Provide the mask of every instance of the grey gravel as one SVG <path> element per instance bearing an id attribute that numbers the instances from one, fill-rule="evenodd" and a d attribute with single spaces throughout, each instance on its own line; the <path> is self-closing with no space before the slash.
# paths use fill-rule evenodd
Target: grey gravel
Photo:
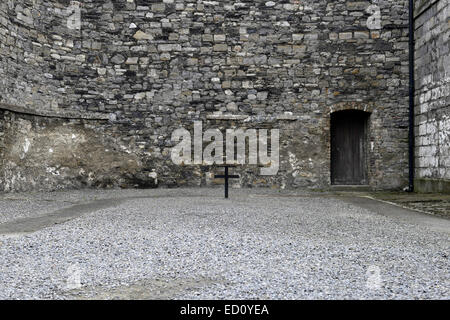
<path id="1" fill-rule="evenodd" d="M 76 204 L 86 203 L 102 199 L 112 199 L 111 207 L 84 213 L 69 221 L 24 234 L 0 234 L 0 299 L 319 299 L 450 299 L 449 256 L 449 220 L 439 219 L 439 230 L 410 219 L 405 209 L 405 217 L 382 215 L 328 194 L 317 194 L 302 192 L 282 192 L 264 189 L 231 190 L 231 200 L 222 199 L 222 189 L 141 190 L 81 191 L 14 195 L 28 200 L 26 206 L 17 205 L 4 194 L 0 200 L 0 210 L 3 221 L 11 221 L 14 212 L 19 218 L 42 216 L 44 198 L 48 204 L 47 213 Z M 80 277 L 80 286 L 73 286 L 71 280 Z"/>

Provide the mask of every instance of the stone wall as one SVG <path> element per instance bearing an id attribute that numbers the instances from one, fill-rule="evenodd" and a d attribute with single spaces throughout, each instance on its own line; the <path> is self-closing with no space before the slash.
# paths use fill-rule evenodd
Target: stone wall
<path id="1" fill-rule="evenodd" d="M 306 187 L 323 188 L 330 186 L 330 114 L 336 110 L 354 109 L 370 111 L 368 160 L 369 184 L 375 188 L 402 188 L 407 185 L 408 127 L 408 1 L 327 1 L 323 0 L 287 1 L 116 0 L 112 1 L 87 0 L 80 3 L 63 0 L 8 0 L 0 2 L 0 72 L 5 75 L 0 81 L 0 107 L 8 111 L 4 116 L 9 126 L 1 163 L 2 190 L 53 189 L 61 187 L 128 185 L 129 177 L 144 171 L 144 181 L 150 175 L 162 185 L 206 185 L 214 182 L 211 177 L 217 169 L 207 166 L 182 167 L 173 165 L 170 158 L 172 132 L 182 126 L 192 131 L 193 121 L 203 121 L 203 128 L 280 128 L 281 162 L 279 174 L 272 177 L 259 177 L 257 168 L 249 166 L 235 169 L 242 177 L 236 184 L 243 186 Z M 98 169 L 91 165 L 82 141 L 95 145 L 88 153 L 108 169 L 100 174 L 99 181 L 113 181 L 109 183 L 79 182 L 81 169 L 85 175 Z M 49 156 L 48 149 L 55 150 L 66 144 L 75 150 L 71 157 Z M 47 160 L 36 164 L 36 170 L 23 170 L 36 155 Z M 32 136 L 28 153 L 21 152 L 28 136 Z M 75 135 L 89 138 L 68 142 L 72 129 Z M 118 154 L 103 157 L 105 150 L 121 150 Z M 10 182 L 18 173 L 22 178 L 20 185 Z M 135 161 L 129 171 L 123 163 L 129 160 Z M 111 161 L 119 161 L 117 173 L 110 165 Z M 76 22 L 78 9 L 80 13 L 80 26 Z M 61 130 L 63 138 L 55 140 Z M 75 165 L 72 159 L 82 157 Z"/>
<path id="2" fill-rule="evenodd" d="M 90 187 L 107 188 L 115 187 L 130 188 L 136 187 L 143 188 L 151 188 L 157 186 L 157 180 L 156 173 L 139 158 L 133 142 L 125 145 L 118 141 L 119 130 L 104 121 L 68 120 L 20 115 L 6 111 L 2 113 L 2 123 L 5 123 L 2 136 L 0 154 L 2 158 L 2 169 L 0 179 L 4 191 L 56 190 L 61 189 Z"/>
<path id="3" fill-rule="evenodd" d="M 450 191 L 450 39 L 450 2 L 446 0 L 416 1 L 415 24 L 415 64 L 416 94 L 415 98 L 416 106 L 415 130 L 416 134 L 416 187 L 418 191 Z"/>

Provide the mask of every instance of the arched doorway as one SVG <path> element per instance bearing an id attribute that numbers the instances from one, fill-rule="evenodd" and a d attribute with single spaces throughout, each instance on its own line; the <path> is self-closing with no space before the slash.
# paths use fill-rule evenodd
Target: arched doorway
<path id="1" fill-rule="evenodd" d="M 367 170 L 367 130 L 370 113 L 358 110 L 345 110 L 331 113 L 331 183 L 334 185 L 365 185 L 368 183 Z"/>

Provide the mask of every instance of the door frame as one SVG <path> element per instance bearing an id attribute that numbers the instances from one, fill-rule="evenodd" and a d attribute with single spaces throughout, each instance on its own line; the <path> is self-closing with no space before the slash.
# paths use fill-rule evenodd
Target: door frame
<path id="1" fill-rule="evenodd" d="M 363 178 L 362 183 L 352 185 L 369 185 L 370 177 L 369 178 L 370 171 L 369 160 L 370 156 L 369 147 L 371 120 L 372 112 L 366 110 L 356 109 L 343 109 L 339 110 L 335 110 L 329 114 L 329 151 L 330 167 L 329 174 L 330 180 L 330 185 L 337 186 L 342 185 L 342 184 L 334 182 L 334 178 L 333 149 L 333 116 L 337 114 L 349 113 L 360 114 L 364 122 L 363 143 L 362 149 L 363 173 Z M 350 186 L 352 184 L 347 184 Z"/>

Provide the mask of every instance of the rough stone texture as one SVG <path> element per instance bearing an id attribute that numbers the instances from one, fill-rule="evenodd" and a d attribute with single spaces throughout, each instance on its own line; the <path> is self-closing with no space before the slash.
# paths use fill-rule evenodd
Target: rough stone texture
<path id="1" fill-rule="evenodd" d="M 416 188 L 420 191 L 450 191 L 450 39 L 450 2 L 446 0 L 437 1 L 420 1 L 416 3 L 415 35 L 416 47 L 415 51 L 416 105 L 416 119 Z"/>
<path id="2" fill-rule="evenodd" d="M 15 138 L 38 135 L 36 139 L 29 139 L 32 152 L 19 159 L 23 148 L 5 143 L 0 166 L 3 190 L 49 189 L 80 186 L 80 169 L 90 173 L 97 165 L 89 164 L 92 155 L 104 169 L 101 181 L 111 180 L 116 187 L 124 177 L 140 172 L 155 172 L 161 185 L 206 185 L 216 169 L 207 166 L 177 167 L 170 161 L 171 133 L 182 126 L 192 130 L 193 120 L 202 120 L 204 128 L 281 128 L 281 164 L 278 176 L 260 177 L 258 168 L 246 167 L 235 170 L 243 177 L 235 184 L 242 186 L 308 187 L 324 188 L 330 185 L 330 113 L 348 108 L 372 112 L 369 122 L 368 159 L 369 184 L 375 188 L 401 188 L 407 185 L 408 91 L 408 1 L 377 1 L 381 14 L 381 27 L 368 29 L 368 21 L 373 18 L 370 1 L 240 1 L 106 1 L 86 0 L 81 6 L 81 27 L 68 23 L 70 1 L 9 0 L 0 2 L 0 74 L 0 104 L 3 109 L 23 111 L 7 118 L 9 127 L 6 134 L 13 138 L 15 128 L 25 130 Z M 89 153 L 77 147 L 73 157 L 49 157 L 46 152 L 57 140 L 45 139 L 45 134 L 57 135 L 59 128 L 64 128 L 63 135 L 87 136 L 94 145 Z M 111 167 L 110 156 L 122 164 L 132 158 L 135 164 L 121 174 Z M 122 149 L 132 150 L 132 155 L 110 155 L 102 150 Z M 34 164 L 35 170 L 25 167 L 39 155 L 46 157 Z M 57 124 L 38 116 L 60 116 Z M 62 176 L 55 176 L 51 168 L 61 168 Z M 79 169 L 73 167 L 74 160 L 81 157 Z M 99 120 L 100 114 L 110 121 Z M 113 140 L 103 136 L 112 133 Z M 23 113 L 36 115 L 32 119 Z M 102 182 L 94 185 L 110 185 Z"/>

